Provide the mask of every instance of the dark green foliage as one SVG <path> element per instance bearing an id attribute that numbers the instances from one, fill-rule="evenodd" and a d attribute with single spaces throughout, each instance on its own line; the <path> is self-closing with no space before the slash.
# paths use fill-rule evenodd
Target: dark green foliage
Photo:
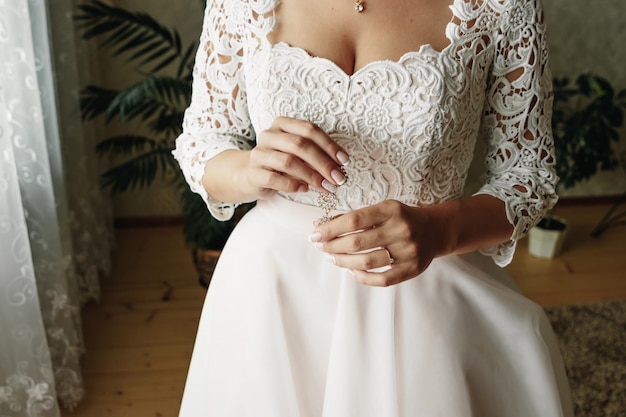
<path id="1" fill-rule="evenodd" d="M 614 170 L 619 164 L 611 143 L 619 140 L 618 128 L 624 123 L 623 110 L 626 106 L 626 89 L 616 93 L 609 82 L 603 78 L 590 74 L 581 74 L 572 86 L 568 77 L 554 78 L 554 98 L 552 123 L 557 163 L 557 173 L 564 188 L 570 188 L 579 182 L 590 178 L 600 170 Z"/>
<path id="2" fill-rule="evenodd" d="M 129 61 L 139 61 L 140 66 L 151 64 L 154 66 L 149 73 L 155 73 L 176 61 L 180 61 L 178 77 L 186 71 L 183 56 L 191 56 L 195 46 L 191 45 L 184 49 L 177 31 L 168 29 L 146 13 L 138 12 L 130 12 L 117 7 L 109 6 L 99 0 L 94 0 L 91 4 L 78 6 L 83 13 L 75 17 L 79 28 L 83 31 L 82 39 L 103 38 L 102 47 L 111 49 L 114 56 L 130 53 Z"/>
<path id="3" fill-rule="evenodd" d="M 215 220 L 208 211 L 205 205 L 198 196 L 185 186 L 183 190 L 183 210 L 187 216 L 187 220 L 184 226 L 184 234 L 187 241 L 202 249 L 221 249 L 224 245 L 235 225 L 240 219 L 253 205 L 251 204 L 245 204 L 238 207 L 234 217 L 230 220 L 223 222 Z M 199 199 L 201 204 L 197 203 Z"/>
<path id="4" fill-rule="evenodd" d="M 123 156 L 124 160 L 101 174 L 101 185 L 115 194 L 135 189 L 149 187 L 157 177 L 164 177 L 167 172 L 176 171 L 175 186 L 180 195 L 186 220 L 184 231 L 187 243 L 202 249 L 221 249 L 236 221 L 220 222 L 211 216 L 201 198 L 190 191 L 171 152 L 175 145 L 175 140 L 181 132 L 184 112 L 190 103 L 193 62 L 195 57 L 196 43 L 183 46 L 178 32 L 162 25 L 147 13 L 127 11 L 96 0 L 89 4 L 78 6 L 79 13 L 74 17 L 84 40 L 99 39 L 101 47 L 111 51 L 113 56 L 123 55 L 141 77 L 140 81 L 121 89 L 114 89 L 91 85 L 85 87 L 81 92 L 81 110 L 83 119 L 88 121 L 102 116 L 107 123 L 114 121 L 123 122 L 135 121 L 144 127 L 149 136 L 133 134 L 120 135 L 108 138 L 99 143 L 96 150 L 100 155 Z M 239 208 L 236 217 L 240 217 L 251 205 L 246 205 Z"/>

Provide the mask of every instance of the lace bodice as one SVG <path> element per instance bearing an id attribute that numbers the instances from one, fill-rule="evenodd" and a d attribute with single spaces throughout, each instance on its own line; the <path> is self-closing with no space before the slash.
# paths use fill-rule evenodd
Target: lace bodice
<path id="1" fill-rule="evenodd" d="M 340 209 L 351 210 L 392 198 L 413 206 L 434 204 L 461 197 L 477 137 L 483 137 L 487 144 L 485 181 L 478 193 L 493 195 L 506 203 L 508 218 L 515 228 L 510 242 L 485 250 L 501 265 L 510 262 L 516 240 L 524 235 L 556 202 L 553 148 L 550 128 L 551 108 L 551 78 L 548 66 L 542 10 L 538 0 L 455 0 L 451 8 L 453 17 L 445 31 L 450 44 L 440 52 L 425 44 L 418 50 L 405 53 L 398 61 L 375 61 L 349 75 L 329 59 L 310 56 L 305 50 L 283 43 L 271 44 L 266 37 L 276 24 L 273 12 L 277 0 L 209 0 L 194 75 L 192 103 L 186 113 L 183 133 L 178 139 L 174 153 L 192 189 L 202 195 L 214 216 L 221 219 L 232 217 L 234 206 L 213 200 L 201 185 L 205 162 L 225 149 L 249 149 L 254 145 L 255 133 L 268 128 L 277 116 L 287 116 L 315 122 L 348 151 L 352 162 L 347 168 L 349 181 L 337 191 Z M 307 204 L 314 204 L 317 191 L 283 196 Z"/>

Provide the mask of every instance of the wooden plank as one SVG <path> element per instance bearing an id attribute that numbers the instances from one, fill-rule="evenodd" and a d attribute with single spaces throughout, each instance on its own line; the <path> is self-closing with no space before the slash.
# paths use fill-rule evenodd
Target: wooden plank
<path id="1" fill-rule="evenodd" d="M 82 360 L 82 370 L 85 377 L 95 377 L 99 374 L 107 374 L 112 373 L 116 374 L 137 373 L 152 371 L 187 371 L 193 346 L 193 340 L 187 340 L 186 343 L 178 344 L 156 345 L 152 344 L 141 346 L 126 346 L 96 347 L 88 349 Z"/>
<path id="2" fill-rule="evenodd" d="M 98 374 L 96 378 L 92 378 L 85 384 L 91 402 L 108 404 L 115 403 L 127 405 L 140 400 L 152 400 L 168 398 L 174 401 L 179 401 L 182 396 L 185 381 L 188 369 L 153 371 L 109 373 Z"/>
<path id="3" fill-rule="evenodd" d="M 85 341 L 87 348 L 96 347 L 145 346 L 164 344 L 184 344 L 195 339 L 200 312 L 200 304 L 183 309 L 173 310 L 156 309 L 151 311 L 138 311 L 124 310 L 118 306 L 103 306 L 103 308 L 85 315 L 83 323 L 85 329 L 91 329 L 91 331 L 85 331 Z"/>
<path id="4" fill-rule="evenodd" d="M 196 283 L 178 283 L 162 282 L 160 283 L 147 283 L 140 285 L 137 283 L 133 286 L 119 287 L 121 286 L 108 287 L 103 293 L 99 303 L 90 303 L 85 310 L 86 315 L 106 308 L 113 310 L 120 308 L 130 311 L 161 310 L 176 309 L 199 308 L 204 301 L 207 291 Z"/>
<path id="5" fill-rule="evenodd" d="M 115 401 L 111 400 L 109 402 L 93 401 L 92 397 L 89 393 L 84 401 L 79 405 L 77 409 L 70 413 L 63 414 L 64 416 L 81 417 L 174 417 L 178 415 L 180 403 L 180 398 L 176 397 L 157 398 L 140 400 L 125 397 Z"/>

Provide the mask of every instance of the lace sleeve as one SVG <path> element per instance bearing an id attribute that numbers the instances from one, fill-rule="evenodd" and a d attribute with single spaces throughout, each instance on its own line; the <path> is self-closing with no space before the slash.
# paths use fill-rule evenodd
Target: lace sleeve
<path id="1" fill-rule="evenodd" d="M 194 66 L 191 103 L 185 113 L 183 125 L 183 133 L 176 139 L 176 148 L 173 153 L 192 191 L 201 195 L 213 216 L 220 220 L 227 220 L 233 216 L 235 205 L 217 201 L 210 197 L 202 184 L 206 162 L 218 154 L 229 149 L 251 149 L 254 138 L 254 133 L 249 119 L 242 62 L 244 45 L 243 16 L 241 2 L 232 0 L 209 0 L 206 7 L 202 32 Z"/>
<path id="2" fill-rule="evenodd" d="M 551 128 L 552 98 L 551 76 L 548 65 L 548 52 L 545 39 L 545 25 L 540 0 L 512 0 L 503 13 L 499 31 L 496 36 L 496 49 L 483 120 L 483 135 L 487 143 L 486 160 L 487 174 L 486 181 L 477 194 L 488 194 L 505 201 L 508 220 L 515 227 L 510 240 L 495 247 L 484 249 L 483 253 L 492 256 L 497 265 L 504 266 L 511 262 L 517 240 L 524 236 L 554 205 L 557 199 L 555 188 L 558 179 L 555 172 L 555 160 Z"/>

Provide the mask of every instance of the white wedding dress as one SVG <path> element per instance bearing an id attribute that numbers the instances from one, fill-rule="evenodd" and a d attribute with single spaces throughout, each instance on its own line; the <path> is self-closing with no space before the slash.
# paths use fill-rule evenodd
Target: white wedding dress
<path id="1" fill-rule="evenodd" d="M 276 196 L 260 202 L 236 227 L 220 258 L 204 305 L 180 413 L 180 417 L 572 417 L 568 384 L 553 332 L 541 308 L 521 295 L 502 267 L 511 260 L 516 243 L 556 201 L 550 118 L 551 89 L 541 5 L 535 0 L 455 0 L 446 34 L 451 43 L 440 52 L 427 45 L 394 61 L 375 61 L 348 76 L 333 62 L 284 43 L 270 44 L 266 36 L 275 25 L 276 0 L 209 0 L 194 75 L 193 96 L 175 154 L 191 187 L 204 197 L 213 215 L 221 219 L 232 217 L 234 206 L 211 199 L 201 185 L 205 162 L 223 150 L 252 148 L 256 133 L 268 128 L 276 116 L 287 116 L 315 122 L 348 151 L 352 161 L 346 170 L 350 180 L 337 191 L 338 211 L 348 211 L 392 198 L 419 207 L 461 197 L 477 137 L 485 138 L 487 175 L 480 191 L 504 200 L 514 232 L 509 242 L 474 253 L 436 258 L 421 276 L 384 289 L 360 285 L 344 270 L 329 263 L 307 238 L 322 212 L 315 204 L 317 192 Z M 509 81 L 506 76 L 522 68 L 521 76 Z"/>

